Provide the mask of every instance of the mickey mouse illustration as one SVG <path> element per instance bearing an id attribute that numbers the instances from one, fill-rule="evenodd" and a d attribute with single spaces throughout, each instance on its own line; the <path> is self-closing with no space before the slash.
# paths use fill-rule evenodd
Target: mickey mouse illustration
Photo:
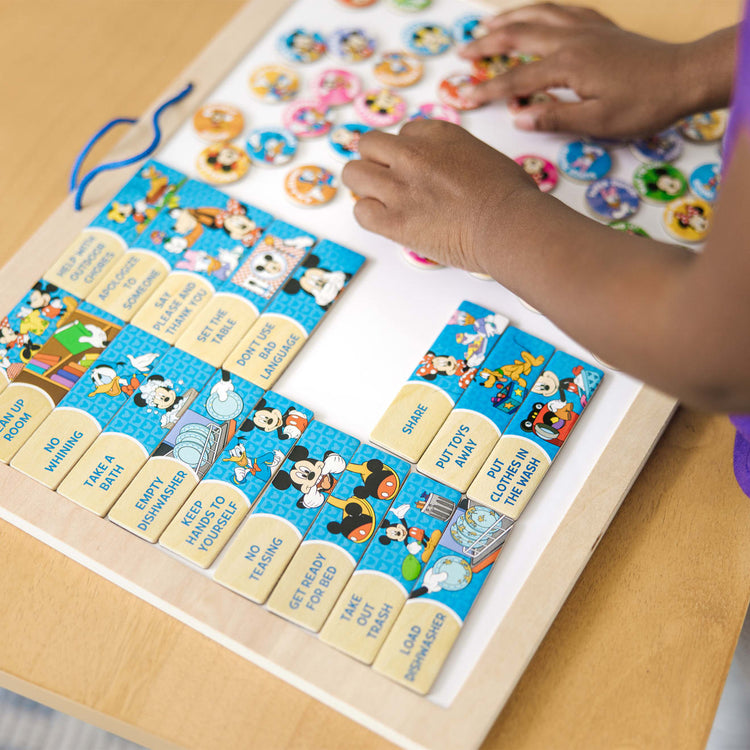
<path id="1" fill-rule="evenodd" d="M 322 461 L 310 456 L 306 447 L 297 445 L 290 451 L 289 458 L 295 463 L 290 471 L 279 471 L 273 481 L 273 486 L 280 490 L 285 490 L 293 485 L 302 495 L 297 502 L 297 508 L 317 508 L 321 506 L 336 484 L 337 478 L 333 476 L 343 471 L 346 466 L 346 462 L 339 454 L 332 451 L 327 451 Z"/>
<path id="2" fill-rule="evenodd" d="M 282 289 L 288 294 L 295 295 L 302 291 L 312 296 L 316 303 L 326 311 L 344 287 L 351 275 L 340 271 L 333 271 L 319 266 L 320 259 L 317 255 L 311 254 L 300 264 L 306 269 L 299 280 L 293 278 L 288 281 Z"/>
<path id="3" fill-rule="evenodd" d="M 244 422 L 240 428 L 242 432 L 249 432 L 256 428 L 267 433 L 276 431 L 279 440 L 298 439 L 309 424 L 307 416 L 298 410 L 290 406 L 283 414 L 278 408 L 269 406 L 263 397 L 258 403 L 252 415 Z"/>
<path id="4" fill-rule="evenodd" d="M 133 397 L 133 401 L 138 407 L 159 410 L 165 412 L 160 421 L 163 428 L 170 426 L 174 420 L 172 415 L 177 413 L 183 405 L 184 398 L 180 397 L 174 387 L 173 381 L 160 375 L 156 374 L 150 376 L 141 384 L 140 389 Z"/>
<path id="5" fill-rule="evenodd" d="M 426 536 L 425 530 L 414 526 L 409 526 L 406 520 L 406 514 L 409 509 L 409 504 L 407 503 L 390 510 L 397 518 L 398 522 L 389 522 L 387 518 L 382 521 L 380 527 L 385 531 L 379 538 L 379 542 L 384 545 L 388 545 L 393 541 L 403 543 L 410 554 L 418 557 L 426 547 L 429 540 Z"/>
<path id="6" fill-rule="evenodd" d="M 356 543 L 366 542 L 370 537 L 373 529 L 374 517 L 370 511 L 369 506 L 352 499 L 343 507 L 343 516 L 341 522 L 332 521 L 327 524 L 327 530 L 333 534 L 341 534 L 350 541 Z"/>

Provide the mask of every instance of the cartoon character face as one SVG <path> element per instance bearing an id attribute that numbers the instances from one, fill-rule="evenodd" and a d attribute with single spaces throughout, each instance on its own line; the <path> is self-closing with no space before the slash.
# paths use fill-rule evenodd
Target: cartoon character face
<path id="1" fill-rule="evenodd" d="M 458 366 L 458 361 L 453 355 L 436 355 L 433 359 L 433 366 L 439 373 L 447 375 L 454 375 Z"/>
<path id="2" fill-rule="evenodd" d="M 13 328 L 8 325 L 0 326 L 0 342 L 3 346 L 7 346 L 15 342 L 19 335 Z"/>
<path id="3" fill-rule="evenodd" d="M 662 174 L 657 178 L 656 185 L 657 188 L 668 195 L 675 196 L 681 192 L 682 188 L 682 183 L 674 177 L 667 174 Z"/>
<path id="4" fill-rule="evenodd" d="M 345 149 L 352 152 L 357 150 L 360 137 L 360 133 L 344 128 L 338 128 L 331 134 L 331 141 L 340 145 Z"/>
<path id="5" fill-rule="evenodd" d="M 257 428 L 264 432 L 272 432 L 282 426 L 283 420 L 283 416 L 280 410 L 276 408 L 263 407 L 256 410 L 252 416 L 252 422 Z"/>
<path id="6" fill-rule="evenodd" d="M 704 214 L 703 208 L 699 206 L 690 206 L 689 210 L 675 215 L 680 226 L 684 228 L 691 228 L 698 233 L 703 233 L 707 231 L 709 223 Z"/>
<path id="7" fill-rule="evenodd" d="M 241 213 L 228 215 L 224 220 L 223 225 L 225 230 L 229 235 L 233 239 L 240 241 L 249 235 L 257 231 L 257 224 L 245 214 Z"/>
<path id="8" fill-rule="evenodd" d="M 271 250 L 260 255 L 253 259 L 253 269 L 257 275 L 263 278 L 276 278 L 287 270 L 287 265 L 284 257 L 281 253 Z"/>
<path id="9" fill-rule="evenodd" d="M 352 56 L 358 56 L 367 51 L 369 45 L 366 37 L 360 31 L 352 31 L 342 39 L 342 47 L 348 51 Z"/>
<path id="10" fill-rule="evenodd" d="M 284 292 L 293 295 L 303 291 L 312 296 L 317 304 L 325 309 L 333 302 L 345 285 L 347 280 L 347 275 L 341 271 L 332 271 L 318 266 L 319 258 L 315 255 L 309 255 L 302 264 L 306 269 L 300 279 L 291 279 L 284 285 Z"/>
<path id="11" fill-rule="evenodd" d="M 387 540 L 392 541 L 403 542 L 406 538 L 408 534 L 408 530 L 406 526 L 403 522 L 398 522 L 390 525 L 384 529 L 384 535 Z M 381 543 L 388 543 L 383 541 L 381 536 Z"/>
<path id="12" fill-rule="evenodd" d="M 107 219 L 116 223 L 121 224 L 125 223 L 129 217 L 134 213 L 134 207 L 132 204 L 122 203 L 118 203 L 117 201 L 113 201 L 107 214 Z"/>
<path id="13" fill-rule="evenodd" d="M 321 476 L 323 467 L 323 461 L 312 459 L 303 459 L 296 462 L 289 474 L 292 482 L 304 495 L 315 487 L 318 480 Z"/>
<path id="14" fill-rule="evenodd" d="M 152 375 L 142 384 L 140 390 L 133 398 L 134 403 L 140 407 L 150 407 L 158 410 L 167 411 L 174 407 L 177 402 L 179 397 L 174 388 L 173 382 L 159 375 Z"/>
<path id="15" fill-rule="evenodd" d="M 35 310 L 47 306 L 51 300 L 51 294 L 47 291 L 43 291 L 35 287 L 31 292 L 29 298 L 29 306 Z"/>
<path id="16" fill-rule="evenodd" d="M 550 396 L 557 392 L 560 385 L 558 377 L 552 372 L 548 370 L 541 374 L 531 389 L 532 392 L 544 396 Z"/>
<path id="17" fill-rule="evenodd" d="M 544 172 L 544 162 L 542 159 L 535 157 L 528 157 L 523 160 L 522 166 L 525 172 L 532 176 L 538 175 Z"/>
<path id="18" fill-rule="evenodd" d="M 391 114 L 400 101 L 399 97 L 387 89 L 380 89 L 373 95 L 366 97 L 366 106 L 371 110 L 383 114 Z"/>
<path id="19" fill-rule="evenodd" d="M 226 147 L 221 149 L 220 149 L 214 158 L 215 163 L 223 167 L 230 168 L 237 162 L 237 153 L 235 149 L 230 147 Z"/>
<path id="20" fill-rule="evenodd" d="M 302 32 L 296 32 L 291 39 L 291 45 L 294 50 L 299 53 L 308 53 L 314 50 L 316 46 L 315 39 L 309 34 Z"/>
<path id="21" fill-rule="evenodd" d="M 415 35 L 415 41 L 420 47 L 424 47 L 433 53 L 437 53 L 447 45 L 449 45 L 451 41 L 443 31 L 442 29 L 434 26 L 425 26 L 418 31 Z"/>

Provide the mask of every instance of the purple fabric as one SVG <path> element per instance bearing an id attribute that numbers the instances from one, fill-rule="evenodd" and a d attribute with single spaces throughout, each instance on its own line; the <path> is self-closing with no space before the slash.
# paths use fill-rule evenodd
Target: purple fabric
<path id="1" fill-rule="evenodd" d="M 744 128 L 750 129 L 750 0 L 746 1 L 744 21 L 740 26 L 738 45 L 738 55 L 729 126 L 725 147 L 725 161 L 728 163 L 739 132 Z M 730 418 L 737 431 L 734 448 L 733 462 L 735 475 L 742 490 L 750 497 L 750 415 L 735 415 Z"/>

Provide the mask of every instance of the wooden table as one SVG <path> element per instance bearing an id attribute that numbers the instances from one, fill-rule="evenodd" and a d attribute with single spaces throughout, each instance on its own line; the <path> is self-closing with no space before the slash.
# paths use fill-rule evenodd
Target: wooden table
<path id="1" fill-rule="evenodd" d="M 748 602 L 750 590 L 750 503 L 735 485 L 731 471 L 732 430 L 726 419 L 685 409 L 678 412 L 599 546 L 485 743 L 486 748 L 700 748 L 705 744 Z M 257 686 L 258 668 L 9 525 L 0 525 L 0 684 L 147 745 L 208 749 L 385 747 L 387 742 L 276 679 L 262 693 Z M 241 0 L 0 0 L 0 260 L 5 261 L 65 197 L 69 166 L 87 137 L 111 115 L 139 115 L 241 5 Z M 738 0 L 601 1 L 592 3 L 633 29 L 675 40 L 688 39 L 732 22 L 738 14 Z M 94 161 L 115 143 L 116 132 L 94 151 Z M 244 709 L 251 704 L 266 719 L 259 723 Z"/>

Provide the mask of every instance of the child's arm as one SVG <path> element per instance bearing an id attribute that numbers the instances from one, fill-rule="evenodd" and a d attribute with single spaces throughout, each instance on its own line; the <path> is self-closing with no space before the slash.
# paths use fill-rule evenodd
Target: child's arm
<path id="1" fill-rule="evenodd" d="M 479 103 L 529 94 L 556 86 L 565 86 L 577 92 L 581 102 L 532 105 L 516 116 L 515 124 L 522 129 L 576 132 L 603 137 L 624 137 L 653 134 L 688 114 L 727 106 L 731 92 L 737 28 L 729 28 L 688 44 L 670 44 L 624 31 L 608 19 L 591 9 L 545 3 L 526 6 L 499 15 L 485 21 L 486 36 L 465 46 L 459 53 L 467 59 L 518 51 L 541 55 L 540 62 L 520 66 L 476 87 L 472 97 Z"/>
<path id="2" fill-rule="evenodd" d="M 347 164 L 343 180 L 360 197 L 354 212 L 361 225 L 447 264 L 488 273 L 536 307 L 599 356 L 687 402 L 717 410 L 750 411 L 750 251 L 742 197 L 747 194 L 750 169 L 750 138 L 746 132 L 736 146 L 731 168 L 724 182 L 712 233 L 704 253 L 696 254 L 683 248 L 617 232 L 583 216 L 538 189 L 518 165 L 458 127 L 435 121 L 414 121 L 404 127 L 400 136 L 371 132 L 360 141 L 361 160 Z"/>

